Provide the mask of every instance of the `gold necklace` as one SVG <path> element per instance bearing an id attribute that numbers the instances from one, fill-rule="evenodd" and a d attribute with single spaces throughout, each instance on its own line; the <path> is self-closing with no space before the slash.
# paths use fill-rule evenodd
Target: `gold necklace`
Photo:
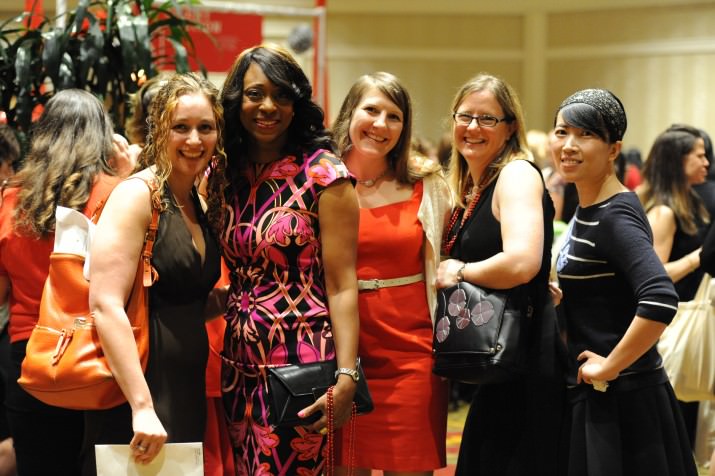
<path id="1" fill-rule="evenodd" d="M 378 176 L 372 179 L 361 180 L 357 180 L 357 183 L 366 187 L 373 187 L 377 182 L 378 181 L 386 175 L 389 170 L 389 167 L 386 167 Z"/>

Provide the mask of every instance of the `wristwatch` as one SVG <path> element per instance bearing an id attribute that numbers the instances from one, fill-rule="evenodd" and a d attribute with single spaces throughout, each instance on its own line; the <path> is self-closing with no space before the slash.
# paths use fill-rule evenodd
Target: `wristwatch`
<path id="1" fill-rule="evenodd" d="M 356 369 L 342 368 L 338 368 L 335 373 L 335 379 L 337 379 L 340 374 L 342 374 L 350 376 L 353 380 L 353 381 L 357 383 L 359 379 L 359 374 L 357 370 Z"/>
<path id="2" fill-rule="evenodd" d="M 464 275 L 463 275 L 465 267 L 466 267 L 466 262 L 463 262 L 461 267 L 458 270 L 456 274 L 456 278 L 458 283 L 460 283 L 464 281 Z"/>

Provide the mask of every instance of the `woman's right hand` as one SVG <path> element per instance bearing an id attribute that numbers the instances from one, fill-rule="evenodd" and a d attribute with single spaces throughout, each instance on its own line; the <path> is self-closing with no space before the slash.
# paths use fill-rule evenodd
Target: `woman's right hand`
<path id="1" fill-rule="evenodd" d="M 440 262 L 437 272 L 436 283 L 435 282 L 437 288 L 444 288 L 456 285 L 459 281 L 458 274 L 460 269 L 463 269 L 465 262 L 450 258 Z"/>
<path id="2" fill-rule="evenodd" d="M 133 419 L 132 423 L 134 435 L 130 443 L 134 458 L 137 463 L 144 464 L 149 464 L 158 454 L 162 448 L 167 438 L 167 434 L 156 413 L 153 408 L 146 408 L 133 412 Z"/>

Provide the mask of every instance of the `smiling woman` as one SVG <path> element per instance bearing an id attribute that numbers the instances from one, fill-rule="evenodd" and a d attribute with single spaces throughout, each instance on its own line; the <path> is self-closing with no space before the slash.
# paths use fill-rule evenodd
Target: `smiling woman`
<path id="1" fill-rule="evenodd" d="M 223 399 L 239 474 L 321 474 L 324 468 L 324 436 L 321 431 L 327 424 L 328 404 L 325 395 L 297 414 L 298 418 L 321 415 L 316 423 L 279 428 L 268 404 L 272 395 L 266 376 L 270 367 L 335 360 L 338 368 L 356 369 L 358 323 L 355 262 L 358 216 L 356 196 L 344 164 L 332 154 L 322 110 L 313 102 L 311 85 L 295 60 L 283 48 L 266 45 L 248 49 L 239 56 L 229 72 L 221 96 L 226 115 L 228 163 L 225 172 L 219 169 L 208 177 L 209 200 L 219 204 L 213 209 L 222 225 L 220 235 L 231 282 L 223 356 Z M 337 428 L 349 419 L 356 385 L 348 373 L 340 375 L 334 388 L 334 423 Z"/>
<path id="2" fill-rule="evenodd" d="M 614 162 L 620 150 L 627 123 L 625 111 L 619 99 L 607 90 L 589 89 L 576 92 L 563 101 L 555 118 L 551 150 L 555 165 L 564 178 L 575 183 L 579 198 L 579 205 L 568 231 L 557 262 L 557 273 L 563 293 L 560 309 L 565 317 L 569 364 L 568 368 L 570 427 L 568 474 L 572 476 L 648 475 L 693 476 L 697 473 L 680 412 L 655 344 L 677 310 L 677 297 L 672 283 L 653 248 L 647 218 L 635 195 L 619 182 L 614 169 Z"/>
<path id="3" fill-rule="evenodd" d="M 358 417 L 355 434 L 357 476 L 369 476 L 371 469 L 387 470 L 391 475 L 410 474 L 427 474 L 445 465 L 445 445 L 447 398 L 446 382 L 432 374 L 431 340 L 436 293 L 434 283 L 443 225 L 451 204 L 448 188 L 437 162 L 419 161 L 411 156 L 412 108 L 408 92 L 393 74 L 379 72 L 360 77 L 353 85 L 344 100 L 334 126 L 334 137 L 342 157 L 352 174 L 358 177 L 357 193 L 360 211 L 357 266 L 360 319 L 359 353 L 375 406 L 373 413 Z M 348 434 L 344 432 L 339 438 L 344 449 L 337 461 L 343 475 L 350 463 Z"/>
<path id="4" fill-rule="evenodd" d="M 96 474 L 94 444 L 130 444 L 136 461 L 146 464 L 155 458 L 165 442 L 203 442 L 206 412 L 205 373 L 208 346 L 205 323 L 209 293 L 222 293 L 212 289 L 219 275 L 220 254 L 217 242 L 194 185 L 207 166 L 213 168 L 224 162 L 221 138 L 223 118 L 216 88 L 197 74 L 174 75 L 160 90 L 152 102 L 147 141 L 138 159 L 145 168 L 117 186 L 108 200 L 99 221 L 91 253 L 90 303 L 101 342 L 111 368 L 128 402 L 112 409 L 85 413 L 83 475 Z M 161 203 L 161 211 L 151 264 L 161 278 L 149 290 L 149 358 L 143 374 L 137 354 L 126 350 L 136 348 L 124 307 L 134 280 L 147 228 L 151 219 L 152 203 Z M 142 182 L 157 184 L 155 193 Z"/>
<path id="5" fill-rule="evenodd" d="M 514 89 L 499 77 L 482 72 L 464 84 L 454 99 L 451 112 L 454 119 L 450 181 L 458 203 L 452 213 L 443 242 L 443 254 L 449 257 L 440 263 L 437 276 L 437 286 L 445 289 L 463 281 L 490 289 L 523 289 L 523 296 L 533 310 L 528 341 L 523 350 L 531 364 L 528 372 L 507 382 L 479 385 L 467 417 L 456 470 L 457 475 L 526 475 L 539 468 L 539 474 L 561 474 L 559 447 L 561 434 L 564 388 L 560 378 L 560 366 L 554 357 L 558 343 L 554 309 L 547 286 L 553 230 L 553 206 L 538 169 L 529 161 L 522 107 Z"/>

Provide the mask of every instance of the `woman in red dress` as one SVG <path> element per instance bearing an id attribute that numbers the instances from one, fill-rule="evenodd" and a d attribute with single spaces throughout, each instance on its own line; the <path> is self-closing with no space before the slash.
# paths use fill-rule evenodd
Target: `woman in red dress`
<path id="1" fill-rule="evenodd" d="M 438 163 L 422 157 L 410 157 L 412 111 L 409 95 L 396 77 L 388 73 L 380 72 L 359 77 L 345 99 L 334 127 L 334 135 L 338 150 L 349 170 L 357 179 L 356 187 L 360 209 L 357 272 L 358 276 L 360 325 L 359 354 L 375 406 L 373 413 L 357 417 L 354 461 L 349 456 L 348 431 L 342 430 L 340 462 L 342 472 L 348 466 L 355 465 L 358 475 L 368 476 L 373 468 L 383 470 L 386 475 L 429 474 L 446 464 L 447 382 L 432 374 L 432 347 L 433 311 L 436 297 L 434 285 L 443 225 L 451 207 L 448 185 L 437 171 L 441 170 Z"/>

